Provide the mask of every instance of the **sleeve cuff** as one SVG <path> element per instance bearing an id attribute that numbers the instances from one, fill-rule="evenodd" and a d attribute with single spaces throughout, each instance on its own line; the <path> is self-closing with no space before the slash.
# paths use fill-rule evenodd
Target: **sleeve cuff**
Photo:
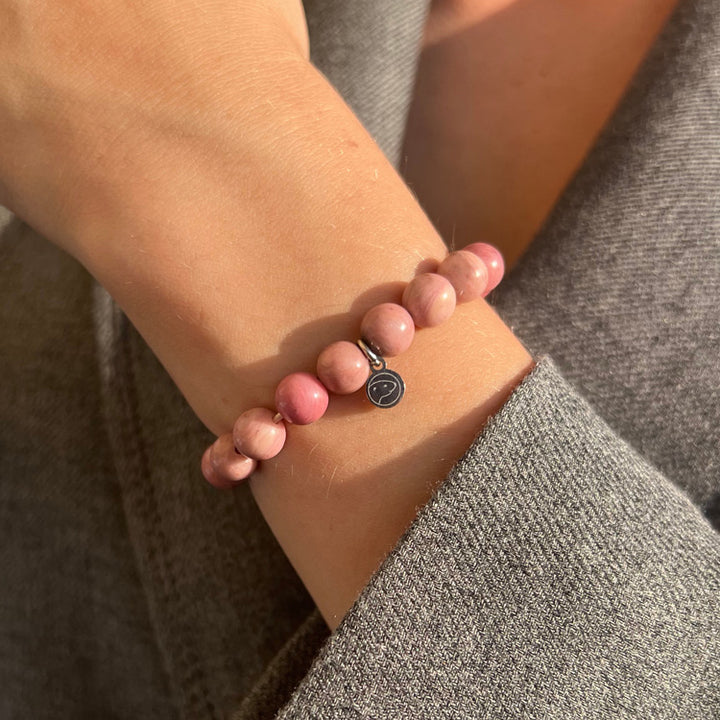
<path id="1" fill-rule="evenodd" d="M 277 718 L 566 718 L 615 716 L 709 718 L 720 710 L 717 670 L 720 665 L 720 540 L 688 498 L 612 431 L 562 375 L 550 357 L 543 356 L 462 457 L 381 566 L 327 642 Z"/>

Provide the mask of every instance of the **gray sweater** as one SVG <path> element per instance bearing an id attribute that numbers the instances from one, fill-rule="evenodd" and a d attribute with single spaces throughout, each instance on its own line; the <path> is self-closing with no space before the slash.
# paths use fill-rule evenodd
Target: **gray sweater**
<path id="1" fill-rule="evenodd" d="M 211 438 L 121 310 L 77 263 L 9 215 L 0 224 L 0 640 L 0 718 L 235 719 L 284 718 L 718 718 L 720 709 L 720 535 L 720 448 L 720 8 L 714 0 L 683 0 L 597 143 L 528 252 L 489 299 L 539 362 L 473 443 L 373 577 L 337 630 L 330 634 L 244 487 L 230 494 L 213 491 L 199 477 L 198 458 Z M 396 164 L 426 7 L 426 0 L 306 1 L 314 58 Z"/>

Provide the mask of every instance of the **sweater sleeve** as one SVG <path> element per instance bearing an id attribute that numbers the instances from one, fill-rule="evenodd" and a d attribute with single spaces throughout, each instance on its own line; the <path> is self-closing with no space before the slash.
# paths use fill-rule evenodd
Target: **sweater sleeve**
<path id="1" fill-rule="evenodd" d="M 372 578 L 278 714 L 278 720 L 314 718 L 605 718 L 609 717 L 708 718 L 720 716 L 720 539 L 694 505 L 668 480 L 618 437 L 561 373 L 550 356 L 543 356 L 466 452 Z"/>

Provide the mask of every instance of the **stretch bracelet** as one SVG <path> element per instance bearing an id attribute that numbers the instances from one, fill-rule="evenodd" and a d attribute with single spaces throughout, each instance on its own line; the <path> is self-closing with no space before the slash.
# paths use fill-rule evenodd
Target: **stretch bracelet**
<path id="1" fill-rule="evenodd" d="M 378 408 L 392 408 L 400 402 L 405 392 L 405 383 L 398 373 L 388 368 L 385 358 L 399 355 L 410 347 L 416 328 L 436 327 L 450 318 L 457 304 L 484 297 L 498 285 L 504 273 L 502 254 L 493 246 L 486 243 L 475 243 L 451 253 L 439 265 L 436 272 L 419 274 L 405 286 L 400 304 L 387 302 L 368 309 L 361 322 L 360 337 L 355 343 L 343 340 L 330 344 L 319 354 L 315 375 L 307 372 L 294 372 L 282 379 L 275 390 L 275 410 L 263 407 L 250 409 L 238 417 L 231 432 L 222 435 L 202 453 L 201 469 L 205 479 L 216 488 L 227 489 L 239 485 L 255 471 L 259 462 L 276 456 L 283 448 L 287 433 L 286 424 L 307 425 L 321 418 L 329 405 L 329 393 L 345 395 L 357 392 L 364 386 L 367 400 Z"/>

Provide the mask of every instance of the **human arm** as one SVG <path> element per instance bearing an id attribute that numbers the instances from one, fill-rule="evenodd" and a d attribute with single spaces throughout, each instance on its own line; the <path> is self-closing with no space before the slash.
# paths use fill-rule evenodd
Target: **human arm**
<path id="1" fill-rule="evenodd" d="M 588 431 L 587 415 L 574 399 L 570 404 L 557 378 L 544 374 L 543 392 L 534 392 L 530 404 L 525 387 L 508 423 L 502 420 L 486 433 L 461 467 L 471 471 L 443 486 L 441 500 L 432 503 L 369 587 L 331 645 L 308 676 L 286 713 L 310 717 L 322 712 L 352 715 L 356 697 L 374 701 L 375 716 L 416 716 L 412 702 L 446 699 L 443 713 L 476 717 L 493 706 L 482 703 L 490 692 L 498 703 L 515 700 L 510 712 L 522 708 L 539 716 L 586 708 L 600 716 L 614 699 L 627 714 L 648 704 L 670 716 L 679 703 L 684 716 L 711 717 L 717 708 L 717 695 L 712 695 L 713 667 L 718 667 L 711 603 L 716 594 L 715 554 L 702 518 L 662 480 L 645 468 L 637 469 L 638 458 L 604 432 L 593 434 L 594 458 L 611 464 L 602 485 L 627 502 L 625 508 L 613 508 L 613 525 L 595 521 L 587 531 L 583 520 L 598 507 L 597 497 L 583 498 L 575 461 L 563 466 L 573 471 L 553 473 L 552 481 L 543 483 L 541 499 L 535 484 L 549 453 L 562 463 L 575 457 L 584 471 L 592 467 L 582 445 L 564 449 L 555 439 L 578 441 L 578 428 Z M 626 560 L 616 583 L 597 582 L 590 570 L 606 571 L 602 562 L 587 567 L 587 556 L 567 541 L 578 532 L 600 544 L 599 559 Z M 521 486 L 539 541 L 528 547 L 507 497 L 516 497 Z M 526 577 L 522 571 L 541 567 L 542 545 L 562 541 L 569 554 L 547 559 L 553 572 Z M 580 576 L 587 584 L 585 612 L 578 612 L 563 588 Z M 514 468 L 512 493 L 507 490 L 508 474 L 487 471 L 493 460 L 504 457 Z M 666 599 L 661 614 L 647 615 L 642 609 L 648 598 Z M 528 558 L 503 570 L 500 581 L 492 570 L 512 551 L 514 558 Z M 491 631 L 498 625 L 482 621 L 495 618 L 516 630 L 512 639 Z M 601 619 L 612 621 L 611 631 L 598 638 L 591 631 Z M 622 615 L 606 593 L 626 593 Z M 533 427 L 526 426 L 529 418 L 542 420 L 535 455 Z M 482 664 L 495 652 L 517 662 Z M 537 641 L 531 654 L 522 651 L 529 643 L 511 644 L 513 638 Z M 502 524 L 493 529 L 498 509 L 504 512 Z M 575 668 L 590 682 L 579 687 Z M 693 688 L 705 688 L 704 694 L 689 695 L 690 680 Z M 578 642 L 560 644 L 557 632 Z M 486 527 L 494 531 L 492 542 L 484 542 Z M 479 448 L 492 439 L 490 453 Z M 560 528 L 574 532 L 564 539 Z M 696 560 L 709 558 L 710 568 Z M 525 619 L 519 611 L 533 609 Z M 465 646 L 476 652 L 456 652 Z"/>
<path id="2" fill-rule="evenodd" d="M 402 173 L 446 242 L 462 247 L 481 235 L 501 249 L 509 267 L 513 266 L 540 229 L 561 194 L 597 138 L 676 4 L 678 0 L 616 0 L 561 3 L 550 0 L 531 2 L 500 0 L 433 0 L 429 12 L 403 151 Z M 444 181 L 449 175 L 456 179 L 452 184 Z"/>
<path id="3" fill-rule="evenodd" d="M 219 25 L 155 5 L 147 17 L 120 15 L 72 18 L 80 6 L 68 3 L 63 34 L 49 15 L 36 18 L 33 27 L 5 25 L 39 43 L 36 34 L 49 34 L 43 54 L 22 56 L 27 71 L 4 74 L 3 184 L 9 205 L 32 225 L 76 256 L 119 302 L 206 425 L 217 434 L 228 431 L 239 412 L 257 405 L 271 406 L 274 385 L 290 370 L 312 369 L 319 350 L 336 339 L 354 339 L 363 312 L 374 303 L 395 299 L 423 260 L 441 259 L 447 249 L 401 180 L 327 80 L 305 60 L 294 37 L 276 14 L 242 16 L 229 9 Z M 419 333 L 411 350 L 392 364 L 408 382 L 407 399 L 390 413 L 368 412 L 360 397 L 334 398 L 330 413 L 315 425 L 291 429 L 291 439 L 276 460 L 265 463 L 250 484 L 266 519 L 330 624 L 334 628 L 385 555 L 485 422 L 532 366 L 531 356 L 484 301 L 460 307 L 447 325 Z M 77 33 L 83 33 L 84 52 L 77 50 Z"/>

